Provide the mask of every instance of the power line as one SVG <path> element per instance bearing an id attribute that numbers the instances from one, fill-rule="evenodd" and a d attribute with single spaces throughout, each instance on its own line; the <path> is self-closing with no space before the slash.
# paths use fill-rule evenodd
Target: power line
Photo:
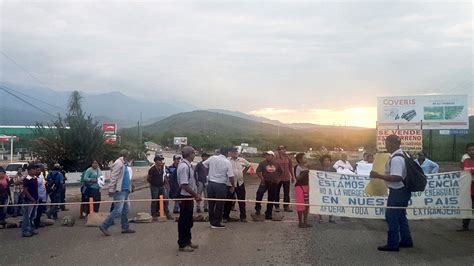
<path id="1" fill-rule="evenodd" d="M 4 52 L 0 50 L 0 53 L 4 56 L 19 68 L 29 75 L 32 78 L 42 85 L 42 86 L 51 90 L 53 90 L 50 88 L 43 82 L 28 71 L 20 65 L 14 60 Z"/>
<path id="2" fill-rule="evenodd" d="M 7 93 L 19 100 L 36 109 L 52 117 L 56 118 L 58 117 L 54 115 L 46 111 L 45 111 L 39 107 L 29 102 L 17 95 L 16 95 L 7 89 L 9 88 L 1 85 L 0 84 L 0 89 L 4 90 Z"/>
<path id="3" fill-rule="evenodd" d="M 4 89 L 7 89 L 16 93 L 24 96 L 31 99 L 42 103 L 50 106 L 61 110 L 64 111 L 65 109 L 56 105 L 54 105 L 50 103 L 46 102 L 34 97 L 28 95 L 17 90 L 11 89 L 13 88 L 4 87 Z"/>

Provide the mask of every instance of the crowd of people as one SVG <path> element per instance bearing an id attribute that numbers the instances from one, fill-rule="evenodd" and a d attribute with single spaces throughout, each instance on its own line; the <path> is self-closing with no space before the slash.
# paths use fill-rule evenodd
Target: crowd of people
<path id="1" fill-rule="evenodd" d="M 158 200 L 161 196 L 166 199 L 175 199 L 172 213 L 179 213 L 178 224 L 178 245 L 181 252 L 193 252 L 198 246 L 192 242 L 193 213 L 209 212 L 209 224 L 212 229 L 223 229 L 228 222 L 247 222 L 246 191 L 244 175 L 252 168 L 250 162 L 243 158 L 235 147 L 222 148 L 214 155 L 203 153 L 200 162 L 194 163 L 196 152 L 190 145 L 182 149 L 181 156 L 175 154 L 172 165 L 166 166 L 164 156 L 158 153 L 146 176 L 152 200 L 150 212 L 154 220 L 158 219 L 161 210 L 169 220 L 174 219 L 170 210 L 173 201 L 165 201 L 162 211 Z M 24 204 L 23 208 L 15 207 L 7 211 L 13 216 L 22 215 L 22 237 L 29 237 L 37 234 L 36 229 L 42 227 L 41 216 L 45 213 L 49 219 L 57 219 L 59 210 L 65 210 L 63 203 L 65 199 L 65 175 L 59 164 L 55 164 L 50 173 L 44 164 L 33 163 L 20 170 L 12 179 L 7 177 L 4 169 L 0 167 L 0 205 L 5 204 L 10 200 L 15 204 Z M 309 204 L 309 168 L 305 153 L 297 153 L 292 157 L 288 155 L 286 146 L 278 145 L 276 153 L 272 151 L 265 152 L 265 159 L 259 163 L 256 172 L 260 182 L 255 197 L 257 201 L 262 201 L 265 193 L 269 202 L 264 213 L 264 219 L 273 219 L 274 210 L 279 212 L 280 193 L 283 189 L 283 212 L 292 212 L 290 205 L 290 186 L 294 183 L 295 203 Z M 130 208 L 129 196 L 135 189 L 132 181 L 133 173 L 130 166 L 130 153 L 126 150 L 122 150 L 118 159 L 110 165 L 111 173 L 108 188 L 109 196 L 115 201 L 111 207 L 109 215 L 99 227 L 100 231 L 106 236 L 110 235 L 108 230 L 116 218 L 121 218 L 122 234 L 136 233 L 129 225 L 128 213 Z M 399 137 L 393 135 L 386 138 L 386 146 L 391 158 L 384 174 L 370 171 L 370 177 L 384 180 L 389 190 L 387 206 L 407 207 L 411 196 L 403 182 L 408 174 Z M 97 161 L 93 161 L 90 167 L 81 176 L 81 190 L 83 203 L 80 209 L 80 217 L 85 217 L 92 211 L 99 212 L 101 198 L 101 188 L 105 187 L 104 177 Z M 386 245 L 379 247 L 380 251 L 397 251 L 401 248 L 414 246 L 405 210 L 401 209 L 386 209 L 386 219 L 389 229 Z M 363 160 L 353 166 L 348 160 L 346 154 L 342 154 L 340 160 L 333 162 L 330 155 L 321 155 L 318 170 L 327 172 L 348 171 L 357 172 L 358 164 L 372 164 L 375 157 L 371 154 L 366 153 Z M 439 165 L 428 159 L 424 153 L 419 153 L 416 161 L 426 174 L 439 172 Z M 466 148 L 467 156 L 463 156 L 462 169 L 474 172 L 474 143 L 469 143 Z M 308 222 L 309 206 L 297 205 L 298 227 L 303 228 L 313 227 Z M 5 224 L 6 208 L 2 207 L 0 211 L 0 225 Z M 469 230 L 470 218 L 462 221 L 461 231 Z M 238 204 L 239 218 L 232 218 L 230 212 Z M 255 203 L 255 215 L 262 215 L 262 204 Z M 89 205 L 85 204 L 91 197 L 94 201 L 93 210 L 89 210 Z M 471 197 L 474 202 L 474 180 L 471 187 Z M 48 196 L 50 201 L 49 208 L 41 204 L 48 202 Z M 330 216 L 328 221 L 335 222 L 334 217 Z M 13 185 L 13 195 L 9 192 Z M 242 200 L 235 204 L 235 199 Z M 203 202 L 202 197 L 209 199 Z M 323 221 L 319 215 L 319 222 Z"/>

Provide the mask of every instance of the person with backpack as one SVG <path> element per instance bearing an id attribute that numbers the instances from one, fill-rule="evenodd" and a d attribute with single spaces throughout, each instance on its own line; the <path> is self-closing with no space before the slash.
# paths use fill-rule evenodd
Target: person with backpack
<path id="1" fill-rule="evenodd" d="M 401 143 L 401 139 L 396 135 L 390 135 L 385 140 L 385 145 L 388 152 L 391 153 L 391 159 L 387 165 L 385 175 L 380 174 L 374 171 L 370 171 L 370 177 L 384 180 L 389 189 L 389 194 L 387 202 L 387 207 L 407 207 L 411 196 L 411 192 L 405 184 L 407 181 L 407 172 L 406 155 L 400 147 Z M 386 245 L 378 247 L 378 251 L 387 251 L 398 252 L 400 248 L 408 248 L 413 247 L 413 242 L 408 222 L 406 209 L 394 209 L 388 208 L 385 213 L 386 221 L 388 225 L 388 236 Z M 418 165 L 410 158 L 413 161 L 414 165 Z"/>
<path id="2" fill-rule="evenodd" d="M 46 184 L 46 188 L 50 198 L 52 204 L 47 212 L 48 219 L 56 220 L 58 217 L 57 213 L 58 211 L 58 205 L 60 202 L 62 190 L 62 185 L 64 178 L 63 174 L 60 171 L 60 165 L 56 163 L 53 168 L 53 169 L 48 175 L 46 179 L 47 180 Z"/>
<path id="3" fill-rule="evenodd" d="M 191 230 L 193 226 L 193 221 L 194 201 L 201 202 L 201 197 L 197 192 L 197 187 L 196 183 L 195 172 L 191 164 L 195 157 L 195 150 L 190 146 L 185 146 L 182 151 L 183 160 L 179 163 L 177 171 L 178 183 L 180 187 L 179 197 L 187 200 L 180 201 L 180 213 L 178 221 L 178 241 L 179 251 L 184 252 L 192 252 L 199 247 L 191 242 L 192 238 Z"/>

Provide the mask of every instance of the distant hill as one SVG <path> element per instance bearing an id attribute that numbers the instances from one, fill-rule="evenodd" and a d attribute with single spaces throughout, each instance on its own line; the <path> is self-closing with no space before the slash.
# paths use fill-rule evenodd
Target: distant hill
<path id="1" fill-rule="evenodd" d="M 111 93 L 94 94 L 82 93 L 83 97 L 83 109 L 86 114 L 90 114 L 94 117 L 101 121 L 114 122 L 124 127 L 133 126 L 140 118 L 141 112 L 144 124 L 155 122 L 163 118 L 173 114 L 199 109 L 192 105 L 181 102 L 166 102 L 157 100 L 155 101 L 149 100 L 145 101 L 136 99 L 125 95 L 119 92 L 109 92 Z M 55 91 L 41 87 L 30 86 L 28 87 L 2 82 L 0 84 L 14 90 L 13 93 L 33 104 L 45 111 L 55 116 L 59 113 L 63 115 L 66 113 L 68 101 L 71 91 Z M 0 124 L 19 125 L 24 125 L 36 122 L 48 122 L 55 118 L 36 110 L 33 106 L 23 102 L 2 90 L 0 90 L 0 105 L 3 111 L 0 115 Z M 8 115 L 14 113 L 18 115 Z"/>
<path id="2" fill-rule="evenodd" d="M 274 150 L 277 145 L 286 144 L 291 150 L 305 150 L 312 147 L 316 149 L 322 146 L 330 148 L 337 146 L 349 149 L 354 149 L 360 146 L 364 146 L 369 149 L 375 147 L 375 129 L 358 129 L 327 126 L 319 126 L 321 129 L 299 130 L 284 126 L 279 126 L 264 122 L 241 118 L 246 117 L 238 113 L 239 117 L 228 114 L 234 113 L 229 111 L 224 114 L 221 109 L 220 112 L 202 111 L 195 111 L 176 114 L 150 125 L 143 127 L 145 139 L 154 141 L 163 145 L 168 145 L 173 136 L 187 136 L 190 144 L 207 149 L 213 149 L 223 145 L 236 145 L 245 142 L 262 150 L 270 149 Z M 124 141 L 136 142 L 136 128 L 121 130 Z"/>
<path id="3" fill-rule="evenodd" d="M 207 111 L 218 113 L 225 114 L 250 120 L 258 122 L 268 123 L 273 125 L 282 126 L 288 126 L 288 124 L 285 124 L 277 120 L 274 120 L 263 117 L 252 115 L 251 115 L 236 111 L 232 111 L 221 109 L 208 109 Z"/>
<path id="4" fill-rule="evenodd" d="M 144 132 L 163 133 L 167 131 L 179 134 L 189 133 L 196 134 L 217 134 L 233 136 L 255 135 L 262 134 L 277 135 L 279 130 L 280 130 L 280 134 L 297 133 L 292 129 L 284 127 L 279 128 L 276 126 L 268 123 L 264 123 L 222 113 L 207 111 L 193 111 L 191 112 L 181 113 L 173 115 L 143 128 Z"/>

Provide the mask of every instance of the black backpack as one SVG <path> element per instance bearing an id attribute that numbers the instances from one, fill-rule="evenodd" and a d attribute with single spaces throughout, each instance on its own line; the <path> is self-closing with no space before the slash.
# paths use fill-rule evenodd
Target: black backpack
<path id="1" fill-rule="evenodd" d="M 403 157 L 405 161 L 407 173 L 406 171 L 406 177 L 403 181 L 404 185 L 407 187 L 410 192 L 420 192 L 425 190 L 427 182 L 427 179 L 420 165 L 414 161 L 412 157 L 404 152 L 401 154 L 395 154 L 394 157 L 396 156 Z"/>

